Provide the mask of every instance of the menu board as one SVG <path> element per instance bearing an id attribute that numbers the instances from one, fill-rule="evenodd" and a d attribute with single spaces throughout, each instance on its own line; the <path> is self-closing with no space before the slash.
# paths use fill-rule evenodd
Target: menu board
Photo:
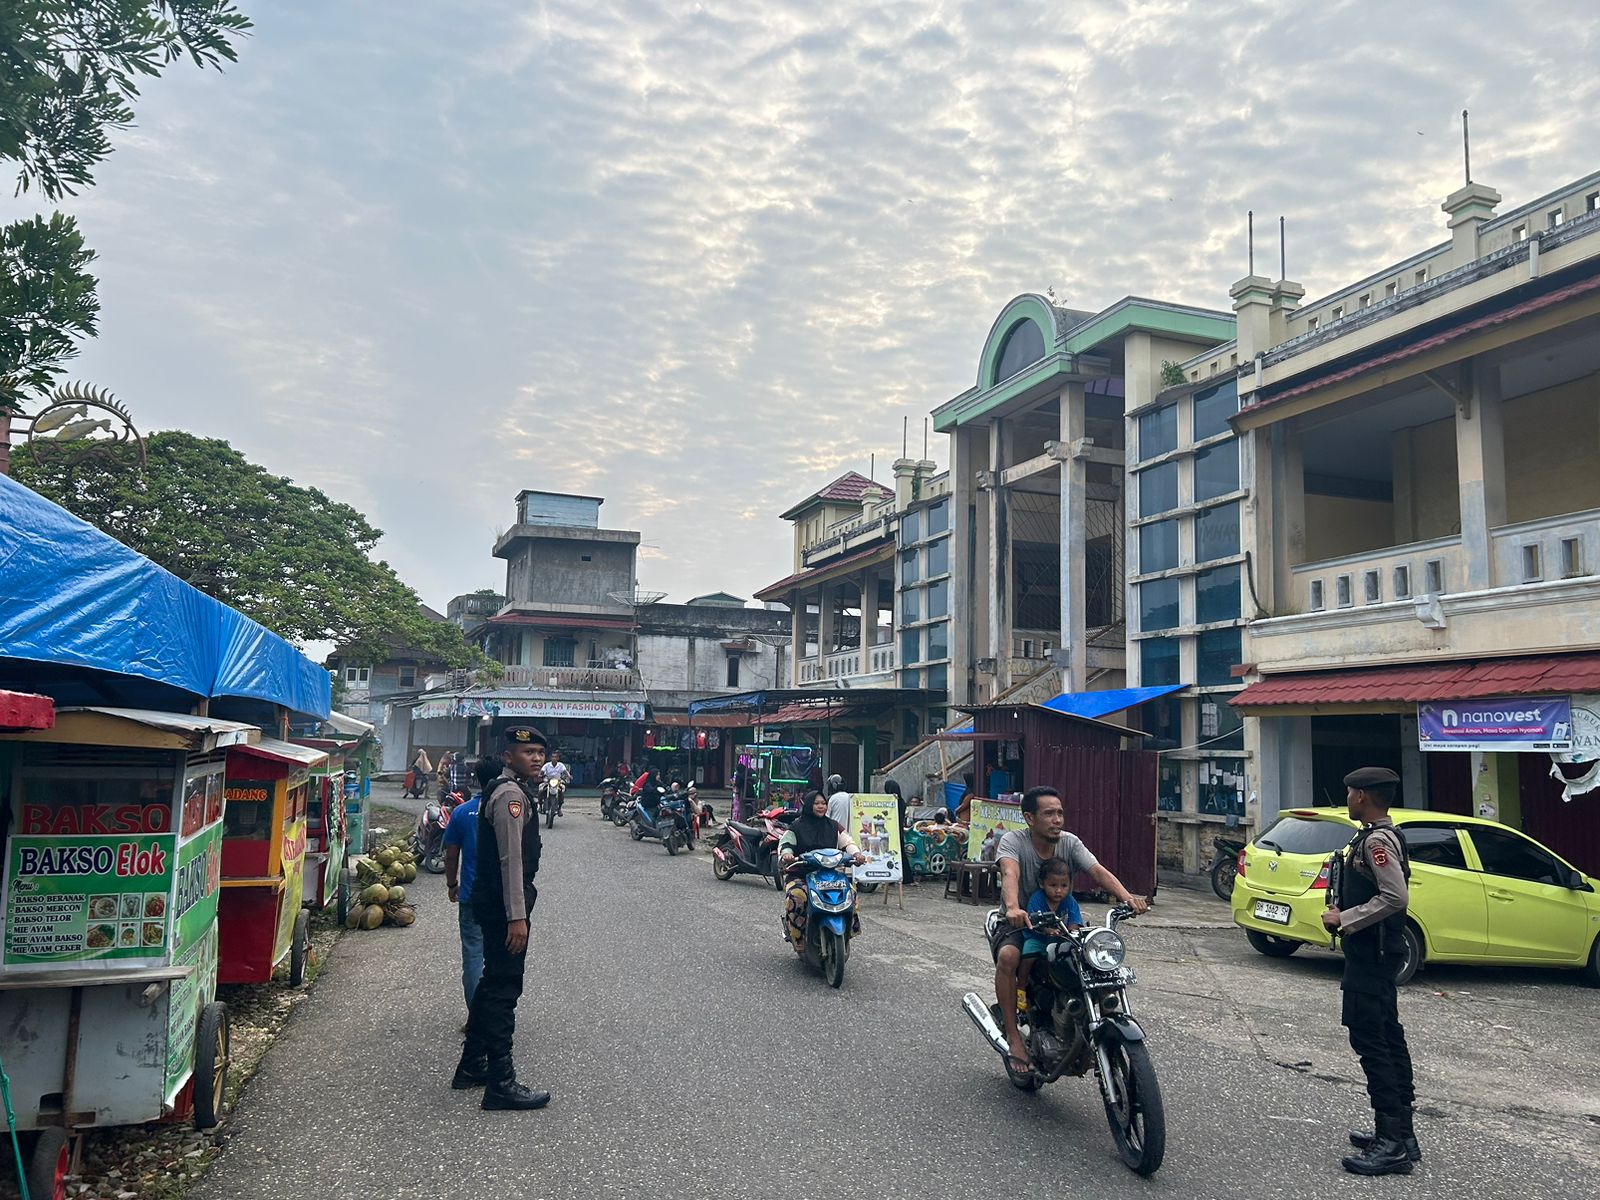
<path id="1" fill-rule="evenodd" d="M 32 836 L 17 834 L 10 839 L 5 872 L 6 925 L 3 958 L 5 967 L 49 966 L 67 963 L 133 965 L 144 960 L 163 961 L 166 957 L 174 842 L 171 834 L 124 836 Z"/>

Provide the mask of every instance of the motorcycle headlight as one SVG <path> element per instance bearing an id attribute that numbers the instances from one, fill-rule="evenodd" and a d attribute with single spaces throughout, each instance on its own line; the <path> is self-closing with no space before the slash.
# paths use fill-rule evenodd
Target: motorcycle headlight
<path id="1" fill-rule="evenodd" d="M 1114 970 L 1123 963 L 1125 956 L 1125 944 L 1121 936 L 1109 929 L 1101 929 L 1093 932 L 1086 938 L 1083 947 L 1084 958 L 1092 968 L 1098 971 L 1107 972 Z"/>

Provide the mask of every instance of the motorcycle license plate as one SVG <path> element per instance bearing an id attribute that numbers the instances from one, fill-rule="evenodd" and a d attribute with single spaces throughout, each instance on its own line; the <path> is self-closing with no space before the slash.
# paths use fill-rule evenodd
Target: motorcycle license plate
<path id="1" fill-rule="evenodd" d="M 1259 919 L 1285 925 L 1290 923 L 1292 913 L 1289 905 L 1259 900 L 1254 903 L 1254 916 Z"/>

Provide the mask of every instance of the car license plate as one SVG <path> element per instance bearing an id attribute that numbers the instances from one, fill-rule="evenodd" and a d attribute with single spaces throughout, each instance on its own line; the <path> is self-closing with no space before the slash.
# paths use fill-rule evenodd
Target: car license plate
<path id="1" fill-rule="evenodd" d="M 1289 905 L 1257 900 L 1254 906 L 1254 916 L 1260 919 L 1286 925 L 1290 923 L 1292 913 Z"/>

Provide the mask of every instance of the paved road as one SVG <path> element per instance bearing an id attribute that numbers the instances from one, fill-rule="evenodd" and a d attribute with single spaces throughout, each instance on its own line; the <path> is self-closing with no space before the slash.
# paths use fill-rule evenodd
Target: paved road
<path id="1" fill-rule="evenodd" d="M 843 990 L 831 992 L 780 941 L 776 894 L 751 878 L 716 884 L 703 854 L 674 857 L 595 820 L 593 801 L 575 800 L 548 840 L 518 1052 L 520 1074 L 556 1097 L 543 1113 L 482 1114 L 475 1094 L 448 1090 L 462 1015 L 454 918 L 438 879 L 418 880 L 416 927 L 349 935 L 245 1095 L 218 1163 L 195 1193 L 204 1200 L 326 1200 L 331 1196 L 734 1198 L 782 1195 L 936 1197 L 1022 1191 L 1071 1196 L 1295 1197 L 1354 1195 L 1570 1197 L 1588 1193 L 1600 1164 L 1599 997 L 1555 973 L 1427 972 L 1401 1003 L 1420 1065 L 1426 1164 L 1410 1182 L 1356 1180 L 1337 1167 L 1344 1131 L 1365 1109 L 1354 1062 L 1335 1025 L 1337 962 L 1326 954 L 1269 963 L 1248 951 L 1212 901 L 1166 892 L 1151 917 L 1125 928 L 1142 981 L 1137 991 L 1168 1101 L 1168 1162 L 1153 1182 L 1140 1181 L 1117 1162 L 1092 1081 L 1065 1081 L 1030 1097 L 1013 1091 L 957 1006 L 963 990 L 984 987 L 990 971 L 969 909 L 942 900 L 927 886 L 910 892 L 905 914 L 870 897 Z"/>

